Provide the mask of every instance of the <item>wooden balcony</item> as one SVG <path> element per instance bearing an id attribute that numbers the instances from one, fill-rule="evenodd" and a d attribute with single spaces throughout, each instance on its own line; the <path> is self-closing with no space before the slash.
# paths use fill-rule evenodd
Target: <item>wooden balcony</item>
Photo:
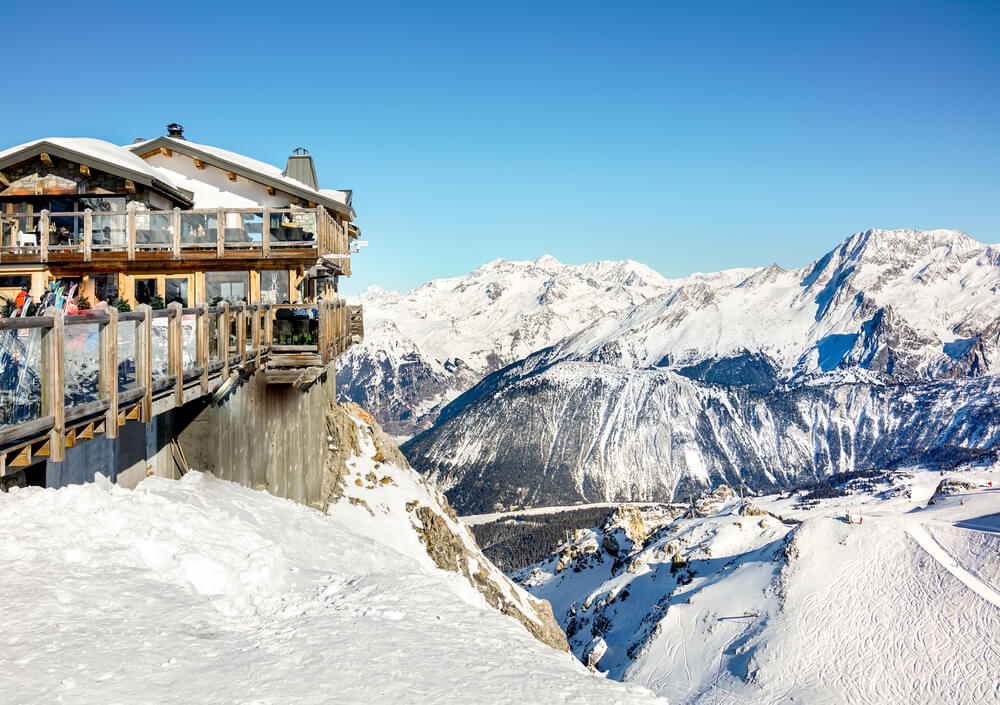
<path id="1" fill-rule="evenodd" d="M 349 346 L 360 341 L 351 318 L 360 318 L 360 311 L 349 312 L 343 300 L 282 305 L 244 304 L 183 308 L 177 303 L 156 311 L 143 304 L 133 312 L 121 313 L 114 309 L 68 317 L 55 307 L 36 317 L 0 318 L 0 341 L 6 365 L 11 367 L 0 393 L 4 406 L 0 426 L 0 480 L 43 457 L 58 462 L 65 458 L 65 448 L 100 434 L 115 438 L 118 427 L 133 419 L 146 423 L 159 414 L 209 394 L 221 399 L 241 375 L 261 371 L 268 383 L 299 387 L 316 381 Z M 87 349 L 86 342 L 91 341 L 96 350 Z"/>
<path id="2" fill-rule="evenodd" d="M 173 262 L 212 267 L 213 263 L 232 267 L 234 262 L 282 261 L 296 263 L 321 261 L 336 274 L 350 275 L 350 234 L 348 226 L 332 217 L 322 206 L 313 208 L 253 209 L 233 208 L 156 211 L 133 208 L 123 211 L 48 212 L 0 214 L 0 264 L 43 264 L 81 267 L 107 265 L 124 268 L 145 263 L 169 266 Z"/>

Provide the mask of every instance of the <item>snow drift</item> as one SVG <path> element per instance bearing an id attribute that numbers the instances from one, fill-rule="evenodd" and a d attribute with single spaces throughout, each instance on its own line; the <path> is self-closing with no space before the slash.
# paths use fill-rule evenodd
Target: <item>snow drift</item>
<path id="1" fill-rule="evenodd" d="M 58 489 L 23 488 L 0 495 L 0 590 L 4 603 L 3 647 L 0 653 L 0 700 L 7 702 L 304 703 L 337 702 L 644 702 L 652 698 L 643 690 L 591 677 L 569 654 L 542 644 L 515 619 L 534 622 L 538 638 L 545 636 L 545 604 L 527 595 L 487 563 L 435 493 L 409 469 L 396 463 L 392 447 L 379 447 L 377 428 L 356 420 L 356 449 L 346 455 L 342 492 L 326 514 L 193 471 L 179 481 L 150 477 L 132 492 L 103 481 Z M 431 536 L 457 544 L 443 550 L 428 543 Z M 426 531 L 426 520 L 437 525 L 433 534 Z"/>

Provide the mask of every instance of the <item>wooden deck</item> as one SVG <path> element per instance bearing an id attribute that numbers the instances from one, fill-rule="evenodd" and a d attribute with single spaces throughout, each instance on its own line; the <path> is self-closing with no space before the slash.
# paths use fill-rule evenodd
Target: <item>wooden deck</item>
<path id="1" fill-rule="evenodd" d="M 349 312 L 343 300 L 283 305 L 240 304 L 211 307 L 204 303 L 188 309 L 175 303 L 157 312 L 142 304 L 135 312 L 120 313 L 115 309 L 84 315 L 66 316 L 52 307 L 42 317 L 0 318 L 0 335 L 12 335 L 11 331 L 38 328 L 41 332 L 40 371 L 41 402 L 38 417 L 12 425 L 0 426 L 0 479 L 43 458 L 57 462 L 64 460 L 66 448 L 101 434 L 114 439 L 120 426 L 131 420 L 149 422 L 154 416 L 206 395 L 223 395 L 240 376 L 261 371 L 269 384 L 309 385 L 326 372 L 331 364 L 359 338 L 351 323 L 361 312 Z M 66 329 L 86 324 L 98 326 L 98 399 L 67 406 L 65 392 Z M 166 319 L 166 374 L 153 375 L 153 321 Z M 135 327 L 135 346 L 132 356 L 122 357 L 118 352 L 119 329 L 124 323 Z M 194 353 L 185 365 L 183 323 L 193 324 Z M 134 384 L 131 389 L 120 390 L 119 374 L 121 365 L 134 367 Z"/>

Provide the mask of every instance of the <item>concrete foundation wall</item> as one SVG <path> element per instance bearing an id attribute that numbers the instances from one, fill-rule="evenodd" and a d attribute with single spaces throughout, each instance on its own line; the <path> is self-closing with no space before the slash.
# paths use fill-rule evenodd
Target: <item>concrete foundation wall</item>
<path id="1" fill-rule="evenodd" d="M 245 381 L 218 405 L 210 406 L 195 402 L 157 417 L 156 421 L 162 432 L 172 427 L 189 464 L 195 469 L 211 472 L 222 478 L 312 506 L 322 507 L 322 482 L 327 431 L 326 418 L 329 404 L 335 401 L 335 376 L 331 373 L 319 379 L 307 389 L 295 388 L 290 385 L 267 385 L 261 372 Z M 162 462 L 173 461 L 164 457 Z"/>
<path id="2" fill-rule="evenodd" d="M 306 389 L 283 385 L 267 385 L 261 372 L 239 382 L 218 405 L 212 405 L 207 397 L 156 416 L 148 425 L 133 421 L 120 428 L 118 439 L 95 438 L 68 449 L 65 462 L 46 464 L 45 485 L 57 487 L 67 484 L 92 481 L 97 472 L 130 489 L 150 474 L 176 478 L 181 474 L 180 454 L 175 439 L 191 469 L 214 473 L 218 477 L 315 507 L 324 506 L 324 462 L 328 436 L 327 416 L 330 405 L 335 402 L 335 376 L 331 371 Z"/>

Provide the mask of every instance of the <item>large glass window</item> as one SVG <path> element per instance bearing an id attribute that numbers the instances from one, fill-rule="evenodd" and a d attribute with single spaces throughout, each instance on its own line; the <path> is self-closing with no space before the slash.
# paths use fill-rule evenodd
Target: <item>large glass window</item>
<path id="1" fill-rule="evenodd" d="M 118 282 L 118 278 L 116 274 L 95 274 L 90 276 L 94 286 L 95 303 L 99 301 L 106 301 L 113 304 L 119 297 Z"/>
<path id="2" fill-rule="evenodd" d="M 138 304 L 150 304 L 153 298 L 157 293 L 157 280 L 154 278 L 147 278 L 141 279 L 137 278 L 135 281 L 135 298 Z"/>
<path id="3" fill-rule="evenodd" d="M 213 272 L 205 274 L 205 286 L 206 298 L 210 304 L 223 300 L 233 303 L 247 300 L 249 289 L 249 275 L 247 271 L 241 272 Z"/>
<path id="4" fill-rule="evenodd" d="M 261 301 L 266 304 L 278 304 L 289 301 L 289 274 L 287 270 L 262 270 L 260 274 L 260 279 Z"/>
<path id="5" fill-rule="evenodd" d="M 185 307 L 189 306 L 188 291 L 188 280 L 185 276 L 184 278 L 165 278 L 165 303 L 169 304 L 173 302 L 178 302 Z"/>

